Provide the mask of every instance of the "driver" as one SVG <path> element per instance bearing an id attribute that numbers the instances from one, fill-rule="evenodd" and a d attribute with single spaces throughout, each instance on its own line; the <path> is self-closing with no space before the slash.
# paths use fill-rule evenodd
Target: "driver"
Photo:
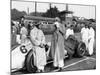
<path id="1" fill-rule="evenodd" d="M 61 21 L 59 17 L 54 18 L 56 19 L 55 26 L 56 24 L 55 38 L 56 36 L 54 43 L 54 47 L 55 45 L 54 50 L 54 63 L 53 64 L 55 68 L 59 68 L 60 72 L 61 71 L 63 66 L 64 66 L 64 40 L 65 28 Z"/>
<path id="2" fill-rule="evenodd" d="M 40 31 L 39 24 L 35 24 L 37 25 L 33 25 L 33 28 L 30 32 L 30 38 L 33 45 L 33 51 L 37 54 L 35 56 L 35 60 L 34 65 L 38 68 L 38 72 L 43 72 L 44 71 L 44 67 L 46 64 L 46 54 L 44 45 L 45 43 L 45 37 L 42 31 L 41 29 Z"/>

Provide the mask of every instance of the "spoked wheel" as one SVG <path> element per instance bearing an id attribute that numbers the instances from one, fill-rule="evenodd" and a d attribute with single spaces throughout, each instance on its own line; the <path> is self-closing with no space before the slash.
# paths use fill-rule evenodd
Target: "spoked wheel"
<path id="1" fill-rule="evenodd" d="M 81 42 L 79 44 L 76 52 L 77 52 L 78 57 L 83 57 L 84 56 L 86 51 L 86 47 L 85 43 Z"/>
<path id="2" fill-rule="evenodd" d="M 25 65 L 26 63 L 26 68 L 28 72 L 32 73 L 36 72 L 37 69 L 35 65 L 34 64 L 34 58 L 33 51 L 31 49 L 30 51 L 27 55 L 26 57 L 26 61 Z"/>

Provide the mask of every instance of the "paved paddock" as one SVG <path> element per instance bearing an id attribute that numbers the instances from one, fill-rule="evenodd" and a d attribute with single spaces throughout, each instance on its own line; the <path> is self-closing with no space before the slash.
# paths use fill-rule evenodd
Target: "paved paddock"
<path id="1" fill-rule="evenodd" d="M 62 70 L 60 71 L 63 72 L 72 71 L 81 70 L 85 70 L 96 69 L 96 56 L 95 55 L 91 57 L 84 56 L 83 58 L 75 58 L 69 59 L 65 59 L 65 63 L 64 61 L 65 64 Z M 53 63 L 52 62 L 50 63 L 46 66 L 45 71 L 46 73 L 53 72 L 59 72 L 59 69 L 53 69 L 51 68 Z M 20 71 L 18 72 L 12 73 L 12 75 L 21 74 L 22 75 L 26 74 L 25 75 L 29 74 L 28 75 L 30 74 L 30 75 L 33 74 L 32 72 L 31 74 L 29 73 L 22 71 L 23 72 Z"/>
<path id="2" fill-rule="evenodd" d="M 80 70 L 84 70 L 95 69 L 96 67 L 96 59 L 92 57 L 85 57 L 85 58 L 78 61 L 72 63 L 64 66 L 62 71 L 71 71 Z M 56 72 L 60 70 L 58 69 L 56 70 L 53 71 Z"/>

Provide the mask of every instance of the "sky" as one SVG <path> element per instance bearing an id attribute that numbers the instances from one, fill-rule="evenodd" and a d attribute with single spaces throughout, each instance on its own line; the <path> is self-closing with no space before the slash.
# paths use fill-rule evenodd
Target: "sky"
<path id="1" fill-rule="evenodd" d="M 82 5 L 80 5 L 68 4 L 68 9 L 69 11 L 73 11 L 74 12 L 73 15 L 76 16 L 80 17 L 84 17 L 88 19 L 92 18 L 95 19 L 95 6 L 91 6 L 87 5 L 88 6 Z M 12 1 L 11 9 L 15 8 L 20 11 L 26 11 L 26 13 L 28 8 L 29 8 L 29 12 L 34 12 L 35 10 L 35 3 L 33 2 L 26 2 L 22 1 L 24 2 L 20 1 Z M 46 12 L 47 10 L 48 8 L 49 10 L 49 3 L 37 3 L 37 12 Z M 55 3 L 51 4 L 52 7 L 56 6 L 60 12 L 61 11 L 62 11 L 66 9 L 66 4 L 53 4 Z"/>

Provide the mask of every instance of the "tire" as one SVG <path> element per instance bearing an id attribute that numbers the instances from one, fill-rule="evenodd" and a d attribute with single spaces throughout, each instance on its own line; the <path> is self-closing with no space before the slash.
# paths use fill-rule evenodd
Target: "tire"
<path id="1" fill-rule="evenodd" d="M 83 57 L 84 56 L 86 51 L 86 47 L 85 43 L 81 42 L 79 42 L 77 49 L 77 51 L 76 52 L 78 57 Z"/>
<path id="2" fill-rule="evenodd" d="M 31 73 L 35 73 L 37 70 L 37 68 L 34 64 L 34 58 L 33 51 L 31 49 L 28 54 L 27 53 L 25 62 L 26 70 Z"/>
<path id="3" fill-rule="evenodd" d="M 68 57 L 69 59 L 72 58 L 75 53 L 76 46 L 77 42 L 77 38 L 76 40 L 75 36 L 71 35 L 67 38 L 67 41 L 66 39 L 64 43 L 65 47 L 65 50 L 67 50 Z"/>
<path id="4" fill-rule="evenodd" d="M 75 52 L 75 51 L 67 47 L 64 49 L 67 50 L 68 59 L 71 59 L 73 56 Z"/>

